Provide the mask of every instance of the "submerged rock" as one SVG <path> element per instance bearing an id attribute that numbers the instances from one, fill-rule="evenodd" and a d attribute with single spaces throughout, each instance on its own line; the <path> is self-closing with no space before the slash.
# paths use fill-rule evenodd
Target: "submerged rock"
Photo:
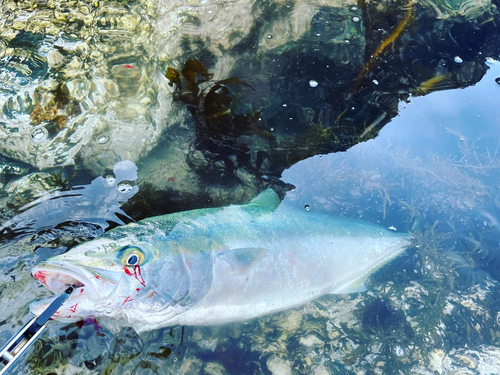
<path id="1" fill-rule="evenodd" d="M 289 362 L 281 358 L 273 356 L 268 359 L 267 364 L 268 370 L 274 375 L 290 375 L 292 374 L 292 370 L 290 365 Z"/>
<path id="2" fill-rule="evenodd" d="M 314 335 L 308 335 L 310 336 L 302 337 L 299 339 L 299 343 L 307 347 L 320 347 L 324 346 L 325 343 L 316 336 Z"/>
<path id="3" fill-rule="evenodd" d="M 203 368 L 205 374 L 210 375 L 226 375 L 227 373 L 223 366 L 217 363 L 213 362 L 208 362 L 210 363 L 205 364 Z"/>
<path id="4" fill-rule="evenodd" d="M 143 337 L 127 332 L 100 336 L 93 328 L 53 327 L 50 335 L 38 344 L 28 362 L 34 372 L 49 373 L 76 367 L 102 373 L 310 373 L 319 375 L 342 373 L 493 373 L 498 365 L 499 325 L 498 280 L 498 176 L 499 161 L 457 133 L 462 153 L 458 159 L 414 156 L 392 145 L 367 147 L 352 154 L 310 159 L 310 170 L 329 171 L 320 176 L 286 168 L 309 156 L 343 150 L 372 137 L 398 113 L 400 100 L 441 90 L 476 84 L 486 70 L 485 56 L 498 56 L 498 2 L 482 0 L 449 3 L 432 1 L 404 4 L 395 2 L 285 1 L 135 1 L 101 4 L 77 3 L 2 2 L 0 26 L 0 144 L 2 154 L 43 170 L 14 180 L 28 172 L 2 169 L 7 179 L 1 203 L 4 218 L 59 185 L 67 185 L 64 174 L 55 175 L 50 167 L 76 164 L 79 178 L 84 174 L 112 196 L 112 211 L 94 194 L 82 203 L 83 218 L 113 219 L 124 198 L 131 198 L 121 210 L 135 219 L 194 208 L 245 202 L 270 185 L 281 194 L 295 185 L 287 200 L 304 208 L 374 221 L 392 229 L 398 217 L 397 231 L 412 230 L 417 246 L 371 279 L 368 293 L 343 297 L 326 297 L 300 308 L 230 327 L 174 329 Z M 27 271 L 35 257 L 48 257 L 52 231 L 16 242 L 16 247 L 1 246 L 8 270 L 0 275 L 2 306 L 12 306 L 0 331 L 5 337 L 27 317 L 25 307 L 38 293 Z M 125 158 L 137 163 L 139 187 L 126 183 L 120 186 L 106 170 Z M 58 215 L 60 198 L 50 194 L 49 204 L 23 216 L 27 221 L 42 222 L 44 214 Z M 171 80 L 164 76 L 170 66 L 179 78 Z M 189 62 L 200 70 L 184 70 Z M 83 233 L 94 235 L 102 226 Z M 82 234 L 78 226 L 68 234 Z"/>
<path id="5" fill-rule="evenodd" d="M 226 95 L 228 113 L 209 118 L 209 99 L 198 112 L 191 109 L 197 136 L 188 147 L 201 153 L 202 157 L 187 160 L 195 175 L 202 175 L 202 168 L 222 162 L 217 168 L 236 185 L 258 185 L 260 175 L 277 177 L 290 165 L 314 154 L 345 150 L 358 142 L 372 137 L 398 112 L 397 103 L 411 94 L 421 95 L 437 90 L 474 84 L 484 73 L 484 57 L 499 50 L 494 37 L 498 12 L 495 2 L 484 0 L 453 4 L 427 1 L 406 6 L 373 1 L 360 8 L 355 2 L 317 0 L 294 2 L 228 2 L 221 0 L 198 4 L 182 1 L 115 3 L 97 5 L 61 3 L 57 10 L 51 6 L 39 7 L 27 0 L 21 3 L 3 2 L 2 7 L 7 17 L 0 27 L 0 53 L 5 74 L 0 81 L 0 145 L 5 155 L 41 168 L 79 163 L 97 175 L 121 160 L 137 162 L 156 146 L 163 131 L 179 124 L 179 103 L 175 103 L 175 88 L 169 88 L 164 76 L 167 65 L 181 71 L 187 61 L 198 60 L 210 72 L 213 82 L 234 77 L 250 85 L 216 90 L 211 97 Z M 237 135 L 233 130 L 250 126 L 250 131 Z M 253 180 L 240 176 L 246 174 L 257 176 Z M 183 142 L 166 146 L 178 149 Z M 451 63 L 458 56 L 462 63 Z"/>
<path id="6" fill-rule="evenodd" d="M 436 371 L 441 374 L 452 374 L 456 373 L 465 374 L 470 374 L 487 375 L 497 373 L 500 366 L 500 350 L 495 346 L 483 345 L 476 349 L 470 349 L 464 348 L 458 349 L 454 349 L 447 353 L 441 350 L 432 357 L 433 361 L 430 366 L 430 369 Z"/>
<path id="7" fill-rule="evenodd" d="M 29 173 L 32 169 L 30 165 L 20 162 L 6 158 L 0 154 L 0 189 L 2 189 L 8 177 L 13 176 L 21 176 Z"/>
<path id="8" fill-rule="evenodd" d="M 157 98 L 161 89 L 148 51 L 151 38 L 151 25 L 147 20 L 155 10 L 146 0 L 132 7 L 119 3 L 91 5 L 86 3 L 60 2 L 57 7 L 50 5 L 38 7 L 36 3 L 28 0 L 21 3 L 9 1 L 2 3 L 2 12 L 5 16 L 0 26 L 0 52 L 3 75 L 0 80 L 0 146 L 5 155 L 41 169 L 72 164 L 83 149 L 83 164 L 99 173 L 119 161 L 128 159 L 135 161 L 150 150 L 164 127 L 161 117 Z M 100 142 L 103 136 L 109 136 L 109 142 Z"/>
<path id="9" fill-rule="evenodd" d="M 58 173 L 39 173 L 31 174 L 9 184 L 6 189 L 9 194 L 4 200 L 4 205 L 13 208 L 17 215 L 4 222 L 0 227 L 0 242 L 17 239 L 22 237 L 39 235 L 48 242 L 53 242 L 63 236 L 91 238 L 101 234 L 112 222 L 122 225 L 126 224 L 122 219 L 131 220 L 125 212 L 121 209 L 121 205 L 134 196 L 139 190 L 135 183 L 137 179 L 137 167 L 131 161 L 121 161 L 114 166 L 113 171 L 106 175 L 95 179 L 89 184 L 83 185 L 71 186 L 71 177 L 64 176 L 62 170 Z M 39 242 L 44 242 L 40 237 Z"/>

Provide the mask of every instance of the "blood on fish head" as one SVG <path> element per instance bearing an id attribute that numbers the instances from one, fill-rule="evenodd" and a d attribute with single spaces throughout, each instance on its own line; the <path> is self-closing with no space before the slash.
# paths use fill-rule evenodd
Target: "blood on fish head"
<path id="1" fill-rule="evenodd" d="M 65 253 L 49 259 L 35 266 L 32 272 L 35 278 L 53 292 L 57 294 L 62 293 L 70 284 L 76 287 L 68 299 L 54 315 L 52 319 L 64 321 L 77 321 L 98 318 L 111 318 L 115 322 L 122 321 L 122 325 L 140 327 L 144 315 L 157 312 L 158 314 L 175 304 L 175 299 L 186 298 L 188 284 L 185 269 L 179 269 L 178 257 L 169 252 L 163 240 L 163 236 L 147 225 L 133 224 L 129 226 L 118 228 L 98 239 L 77 246 Z M 36 315 L 40 315 L 53 299 L 49 297 L 31 304 L 30 309 Z M 170 273 L 173 277 L 166 288 L 160 275 Z M 174 268 L 178 270 L 168 271 Z"/>

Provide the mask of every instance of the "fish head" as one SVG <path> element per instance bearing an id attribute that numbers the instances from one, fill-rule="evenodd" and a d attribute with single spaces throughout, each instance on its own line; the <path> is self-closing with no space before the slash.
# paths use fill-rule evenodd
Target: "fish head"
<path id="1" fill-rule="evenodd" d="M 78 245 L 66 253 L 50 258 L 34 267 L 32 273 L 35 278 L 53 292 L 59 294 L 73 284 L 76 288 L 62 306 L 57 311 L 51 319 L 69 322 L 83 320 L 90 318 L 104 318 L 104 325 L 108 319 L 113 327 L 132 326 L 138 331 L 153 329 L 163 320 L 180 313 L 189 302 L 190 288 L 189 269 L 185 266 L 186 259 L 175 244 L 169 242 L 163 232 L 150 226 L 133 223 L 123 227 L 116 228 L 100 238 Z M 40 315 L 53 300 L 55 296 L 31 303 L 30 308 L 34 315 Z"/>

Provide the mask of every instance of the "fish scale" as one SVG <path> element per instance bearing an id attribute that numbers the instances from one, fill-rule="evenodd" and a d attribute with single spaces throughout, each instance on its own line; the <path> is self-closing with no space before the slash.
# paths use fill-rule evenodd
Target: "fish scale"
<path id="1" fill-rule="evenodd" d="M 151 218 L 111 230 L 100 238 L 77 246 L 66 253 L 50 259 L 34 268 L 33 275 L 45 275 L 38 280 L 55 292 L 59 292 L 68 280 L 85 286 L 83 291 L 71 296 L 61 308 L 56 319 L 77 320 L 98 317 L 105 324 L 112 327 L 132 326 L 139 332 L 172 325 L 213 325 L 242 321 L 298 306 L 326 294 L 343 294 L 365 290 L 364 282 L 371 274 L 404 251 L 411 243 L 409 235 L 393 232 L 373 224 L 357 220 L 335 218 L 324 214 L 298 209 L 282 203 L 273 189 L 268 189 L 247 204 L 182 212 Z M 130 251 L 137 253 L 141 264 L 129 265 L 124 263 Z M 35 315 L 44 302 L 36 302 L 31 307 Z M 92 273 L 106 275 L 97 283 Z"/>

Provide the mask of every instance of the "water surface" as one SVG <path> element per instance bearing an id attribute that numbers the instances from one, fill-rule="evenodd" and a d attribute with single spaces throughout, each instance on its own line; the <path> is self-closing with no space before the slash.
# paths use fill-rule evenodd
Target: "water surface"
<path id="1" fill-rule="evenodd" d="M 18 373 L 189 374 L 338 374 L 433 374 L 438 373 L 491 374 L 500 369 L 500 223 L 500 125 L 498 117 L 500 67 L 495 25 L 498 15 L 495 2 L 417 3 L 413 7 L 377 4 L 350 4 L 237 2 L 240 18 L 222 31 L 211 26 L 225 20 L 221 3 L 203 1 L 196 5 L 137 2 L 69 7 L 64 17 L 47 7 L 39 10 L 3 7 L 10 23 L 2 23 L 2 145 L 3 165 L 26 163 L 36 169 L 6 174 L 1 203 L 3 222 L 0 250 L 0 341 L 5 341 L 30 318 L 29 302 L 51 294 L 29 275 L 32 265 L 123 222 L 188 209 L 245 202 L 267 187 L 276 188 L 287 202 L 310 212 L 319 211 L 346 218 L 362 219 L 414 236 L 414 246 L 369 279 L 367 292 L 341 296 L 326 296 L 298 308 L 246 322 L 215 327 L 173 327 L 138 335 L 130 328 L 114 333 L 92 321 L 66 325 L 54 322 L 19 364 Z M 200 61 L 196 82 L 182 76 L 182 87 L 164 77 L 169 66 L 181 73 L 187 61 Z M 126 159 L 136 164 L 124 174 L 115 168 Z M 45 17 L 53 23 L 41 31 L 33 23 Z"/>

